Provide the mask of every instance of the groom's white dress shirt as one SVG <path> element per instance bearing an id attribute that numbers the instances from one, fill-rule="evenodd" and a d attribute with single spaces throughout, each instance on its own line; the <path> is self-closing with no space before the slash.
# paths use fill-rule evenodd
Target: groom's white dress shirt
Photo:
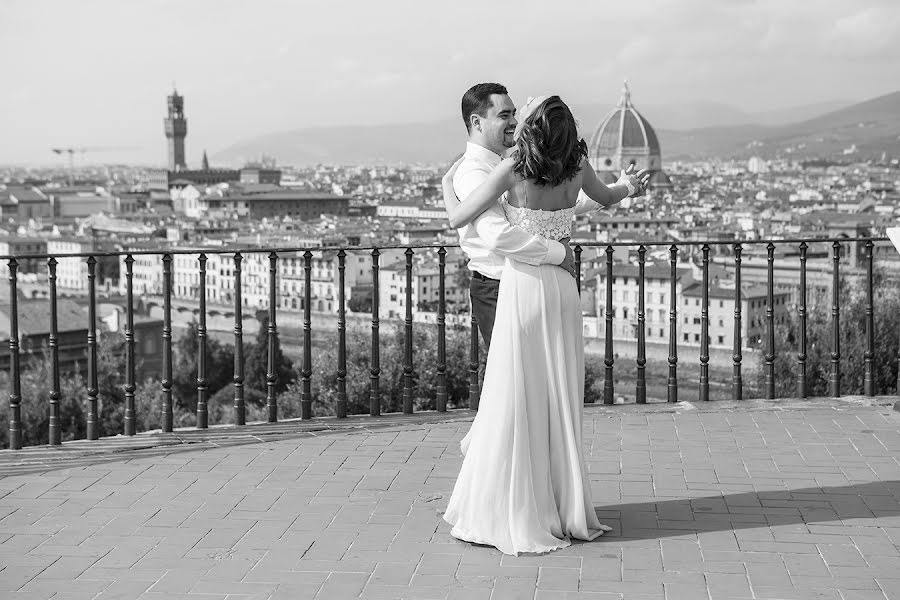
<path id="1" fill-rule="evenodd" d="M 505 256 L 510 256 L 521 262 L 534 265 L 561 263 L 565 257 L 565 247 L 562 243 L 531 234 L 519 228 L 510 225 L 498 200 L 469 224 L 458 229 L 461 248 L 469 258 L 468 268 L 490 278 L 499 279 L 503 268 Z M 453 184 L 457 196 L 462 202 L 480 185 L 501 162 L 500 156 L 482 146 L 469 142 L 462 162 L 454 175 Z"/>

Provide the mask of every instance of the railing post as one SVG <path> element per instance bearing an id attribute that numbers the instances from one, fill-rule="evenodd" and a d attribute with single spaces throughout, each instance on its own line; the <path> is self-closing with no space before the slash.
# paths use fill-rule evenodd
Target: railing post
<path id="1" fill-rule="evenodd" d="M 442 245 L 438 250 L 439 264 L 439 292 L 437 321 L 438 333 L 438 340 L 436 400 L 436 411 L 445 412 L 447 408 L 446 365 L 446 309 L 445 288 L 446 250 Z"/>
<path id="2" fill-rule="evenodd" d="M 60 400 L 61 396 L 60 383 L 59 348 L 57 302 L 57 276 L 56 272 L 58 261 L 52 256 L 48 261 L 49 274 L 50 312 L 51 329 L 49 339 L 49 347 L 51 362 L 51 390 L 49 394 L 50 406 L 49 431 L 49 445 L 61 445 Z M 126 435 L 127 433 L 128 415 L 127 406 L 128 396 L 126 388 Z M 132 396 L 132 409 L 133 407 L 133 394 Z"/>
<path id="3" fill-rule="evenodd" d="M 774 252 L 775 248 L 774 244 L 770 242 L 767 246 L 767 296 L 766 319 L 766 340 L 765 367 L 765 387 L 766 399 L 775 399 L 775 381 L 774 370 L 775 350 L 774 327 Z"/>
<path id="4" fill-rule="evenodd" d="M 413 284 L 412 279 L 413 251 L 410 247 L 405 250 L 406 258 L 406 307 L 405 330 L 405 354 L 402 397 L 404 414 L 412 414 L 413 410 L 413 309 L 412 290 Z"/>
<path id="5" fill-rule="evenodd" d="M 135 394 L 136 390 L 135 371 L 135 349 L 133 291 L 133 265 L 135 261 L 132 255 L 128 254 L 125 259 L 126 271 L 126 317 L 125 332 L 126 370 L 124 423 L 124 434 L 131 437 L 136 433 L 135 410 Z M 55 305 L 52 310 L 55 314 Z M 54 322 L 56 317 L 54 313 Z"/>
<path id="6" fill-rule="evenodd" d="M 301 419 L 312 419 L 312 413 L 311 377 L 312 373 L 311 320 L 311 305 L 312 299 L 311 288 L 312 252 L 307 249 L 304 253 L 304 279 L 305 283 L 304 292 L 304 344 L 303 367 L 301 375 Z"/>
<path id="7" fill-rule="evenodd" d="M 208 428 L 208 399 L 209 385 L 206 362 L 207 348 L 206 301 L 206 268 L 208 257 L 202 253 L 198 256 L 199 268 L 199 307 L 198 340 L 198 365 L 197 392 L 198 396 L 196 422 L 197 428 L 202 429 Z"/>
<path id="8" fill-rule="evenodd" d="M 606 253 L 606 280 L 605 351 L 605 356 L 604 361 L 605 367 L 604 390 L 604 405 L 610 405 L 614 404 L 614 392 L 613 369 L 614 365 L 613 344 L 613 317 L 614 313 L 613 298 L 613 246 L 607 246 Z"/>
<path id="9" fill-rule="evenodd" d="M 678 401 L 677 364 L 678 360 L 677 355 L 677 260 L 678 248 L 674 243 L 670 248 L 670 300 L 669 323 L 669 346 L 667 392 L 667 401 L 673 403 Z"/>
<path id="10" fill-rule="evenodd" d="M 581 289 L 581 257 L 583 250 L 580 245 L 576 245 L 574 249 L 574 263 L 576 283 L 577 289 L 580 295 Z"/>
<path id="11" fill-rule="evenodd" d="M 379 416 L 381 403 L 380 384 L 380 333 L 379 310 L 379 296 L 380 292 L 379 279 L 379 251 L 376 247 L 372 252 L 372 274 L 373 282 L 372 305 L 372 336 L 370 370 L 370 387 L 369 394 L 370 416 Z"/>
<path id="12" fill-rule="evenodd" d="M 9 403 L 10 410 L 9 421 L 9 448 L 17 450 L 22 448 L 21 414 L 21 394 L 19 344 L 17 305 L 17 274 L 18 262 L 14 257 L 8 260 L 10 292 L 10 335 L 9 339 L 10 353 L 10 380 Z"/>
<path id="13" fill-rule="evenodd" d="M 742 301 L 743 298 L 741 281 L 742 246 L 739 242 L 734 245 L 735 263 L 735 282 L 734 305 L 733 340 L 733 365 L 732 394 L 733 400 L 737 401 L 742 400 Z"/>
<path id="14" fill-rule="evenodd" d="M 645 275 L 646 249 L 645 245 L 640 245 L 638 249 L 639 262 L 638 289 L 638 323 L 637 356 L 636 403 L 641 404 L 646 403 L 646 377 L 645 372 L 646 358 L 645 294 Z"/>
<path id="15" fill-rule="evenodd" d="M 807 252 L 808 246 L 806 242 L 801 242 L 799 246 L 800 252 L 800 293 L 798 313 L 799 319 L 799 349 L 797 357 L 798 361 L 797 390 L 798 398 L 803 399 L 807 397 L 807 277 Z"/>
<path id="16" fill-rule="evenodd" d="M 831 395 L 836 398 L 840 396 L 840 289 L 839 266 L 841 246 L 836 240 L 833 244 L 833 303 L 832 310 L 833 332 L 833 344 L 831 356 L 831 366 L 830 381 Z"/>
<path id="17" fill-rule="evenodd" d="M 338 281 L 339 285 L 338 294 L 338 352 L 337 387 L 336 418 L 345 418 L 347 414 L 346 376 L 347 372 L 346 347 L 346 324 L 345 301 L 345 266 L 346 252 L 342 248 L 338 252 Z"/>
<path id="18" fill-rule="evenodd" d="M 162 256 L 163 268 L 164 302 L 164 316 L 162 336 L 163 342 L 163 369 L 162 384 L 163 397 L 162 432 L 172 432 L 174 423 L 172 389 L 173 384 L 172 377 L 172 335 L 171 312 L 172 280 L 172 272 L 171 267 L 173 258 L 171 254 L 167 253 Z"/>
<path id="19" fill-rule="evenodd" d="M 702 245 L 702 273 L 701 340 L 700 361 L 699 400 L 704 402 L 709 400 L 709 298 L 709 257 L 710 247 L 707 243 Z"/>
<path id="20" fill-rule="evenodd" d="M 233 372 L 234 396 L 233 410 L 235 425 L 242 425 L 246 424 L 244 389 L 244 364 L 242 330 L 242 294 L 241 269 L 242 257 L 240 252 L 235 252 L 234 257 L 234 366 Z"/>
<path id="21" fill-rule="evenodd" d="M 869 397 L 874 397 L 874 367 L 873 363 L 874 355 L 874 288 L 873 259 L 873 252 L 874 244 L 871 239 L 866 242 L 867 276 L 867 303 L 865 311 L 866 319 L 866 349 L 864 358 L 865 362 L 864 387 L 864 394 Z"/>
<path id="22" fill-rule="evenodd" d="M 266 377 L 267 395 L 267 422 L 272 423 L 278 422 L 278 412 L 276 392 L 276 388 L 278 381 L 276 359 L 276 349 L 278 334 L 276 321 L 277 311 L 277 286 L 278 282 L 277 271 L 277 263 L 278 257 L 276 252 L 269 252 L 269 303 L 267 337 L 267 373 Z"/>
<path id="23" fill-rule="evenodd" d="M 95 284 L 97 259 L 93 256 L 89 256 L 87 260 L 88 276 L 88 325 L 87 344 L 88 354 L 87 358 L 88 380 L 88 387 L 87 391 L 88 399 L 87 432 L 87 440 L 95 440 L 99 438 L 98 419 L 98 394 L 97 361 L 97 337 L 96 314 L 96 288 Z"/>

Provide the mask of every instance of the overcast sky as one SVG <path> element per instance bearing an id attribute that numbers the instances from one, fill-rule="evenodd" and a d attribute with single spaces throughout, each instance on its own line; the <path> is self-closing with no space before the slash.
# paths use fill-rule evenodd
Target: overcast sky
<path id="1" fill-rule="evenodd" d="M 162 164 L 165 158 L 162 118 L 173 81 L 185 96 L 188 121 L 188 163 L 198 164 L 203 147 L 212 153 L 245 136 L 312 125 L 408 122 L 455 118 L 461 93 L 475 81 L 504 81 L 517 101 L 529 95 L 555 91 L 573 104 L 616 102 L 623 78 L 628 77 L 637 105 L 704 100 L 723 102 L 753 112 L 833 100 L 861 100 L 900 89 L 900 0 L 659 0 L 636 2 L 545 0 L 352 0 L 303 1 L 295 0 L 0 0 L 0 162 L 55 162 L 50 146 L 134 146 L 135 150 L 116 154 L 120 159 Z M 94 161 L 111 159 L 97 152 Z"/>

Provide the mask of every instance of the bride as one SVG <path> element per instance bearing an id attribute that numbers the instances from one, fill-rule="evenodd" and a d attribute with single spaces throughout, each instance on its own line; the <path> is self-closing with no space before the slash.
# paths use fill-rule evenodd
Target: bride
<path id="1" fill-rule="evenodd" d="M 496 316 L 477 417 L 460 445 L 465 458 L 443 519 L 452 525 L 451 535 L 461 540 L 494 546 L 506 554 L 543 553 L 568 546 L 571 538 L 591 540 L 611 529 L 600 523 L 594 511 L 582 447 L 582 417 L 584 390 L 584 366 L 581 305 L 574 278 L 555 265 L 530 265 L 507 258 L 501 275 Z M 557 96 L 533 98 L 521 109 L 512 152 L 464 202 L 459 202 L 451 185 L 458 161 L 443 178 L 445 202 L 452 227 L 463 227 L 499 198 L 509 223 L 530 233 L 557 240 L 569 239 L 580 191 L 604 207 L 644 190 L 651 175 L 646 171 L 624 173 L 619 185 L 605 186 L 587 162 L 587 144 L 578 137 L 576 123 L 567 105 Z"/>

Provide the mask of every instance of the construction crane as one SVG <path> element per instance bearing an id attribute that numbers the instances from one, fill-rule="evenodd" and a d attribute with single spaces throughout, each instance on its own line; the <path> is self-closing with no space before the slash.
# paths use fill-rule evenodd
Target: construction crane
<path id="1" fill-rule="evenodd" d="M 109 152 L 130 150 L 134 150 L 134 147 L 55 147 L 50 150 L 58 155 L 68 154 L 68 161 L 67 165 L 68 177 L 68 185 L 73 186 L 74 156 L 76 153 L 83 154 L 87 152 Z"/>

